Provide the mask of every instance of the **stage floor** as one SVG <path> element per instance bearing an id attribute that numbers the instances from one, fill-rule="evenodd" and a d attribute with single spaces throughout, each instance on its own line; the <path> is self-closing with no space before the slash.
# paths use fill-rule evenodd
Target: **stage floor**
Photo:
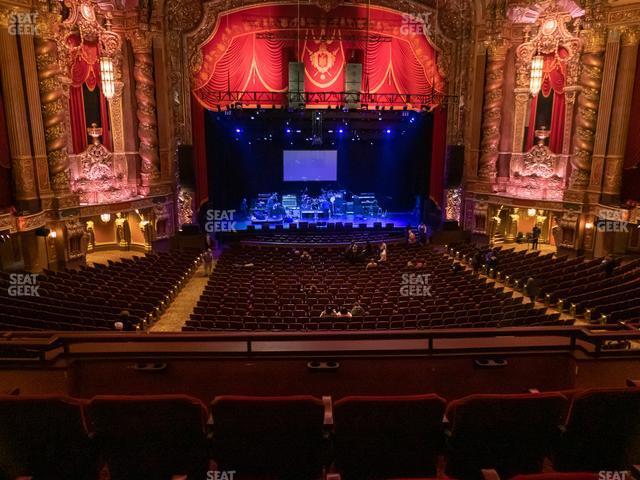
<path id="1" fill-rule="evenodd" d="M 409 212 L 389 212 L 384 216 L 367 216 L 351 214 L 341 215 L 328 219 L 309 219 L 295 220 L 293 223 L 307 222 L 308 224 L 317 223 L 320 227 L 329 223 L 344 222 L 351 222 L 356 227 L 360 224 L 367 224 L 367 227 L 373 228 L 375 222 L 380 222 L 384 225 L 388 223 L 393 223 L 395 227 L 402 227 L 411 226 L 416 227 L 420 222 L 419 217 Z M 274 229 L 277 224 L 283 225 L 284 229 L 288 229 L 290 224 L 283 222 L 253 222 L 250 220 L 237 220 L 235 223 L 235 229 L 241 231 L 246 230 L 248 226 L 252 224 L 258 228 L 265 223 L 270 223 L 270 228 Z"/>

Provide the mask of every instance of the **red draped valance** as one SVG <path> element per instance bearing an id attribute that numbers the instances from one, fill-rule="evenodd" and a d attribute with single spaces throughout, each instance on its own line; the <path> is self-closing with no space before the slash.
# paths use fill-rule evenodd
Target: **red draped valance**
<path id="1" fill-rule="evenodd" d="M 78 49 L 71 68 L 71 82 L 72 87 L 81 87 L 84 83 L 91 92 L 99 85 L 100 78 L 100 74 L 99 51 L 97 43 L 85 41 L 81 48 Z M 77 48 L 80 43 L 79 36 L 73 35 L 68 38 L 68 42 L 72 48 Z"/>
<path id="2" fill-rule="evenodd" d="M 200 103 L 210 109 L 225 102 L 215 100 L 214 92 L 260 92 L 283 93 L 288 91 L 288 62 L 300 62 L 304 64 L 305 92 L 345 92 L 345 67 L 348 62 L 363 63 L 361 91 L 382 94 L 411 94 L 428 95 L 445 92 L 445 82 L 436 65 L 436 51 L 425 32 L 425 25 L 413 23 L 405 14 L 384 8 L 355 5 L 337 7 L 328 14 L 316 5 L 300 5 L 299 15 L 297 5 L 271 5 L 242 8 L 219 16 L 213 32 L 201 47 L 202 63 L 193 80 L 193 92 Z M 370 41 L 366 42 L 367 24 Z M 282 95 L 282 104 L 287 96 Z"/>
<path id="3" fill-rule="evenodd" d="M 78 35 L 73 35 L 68 38 L 68 42 L 71 48 L 76 48 L 76 54 L 71 69 L 70 107 L 73 153 L 82 153 L 88 145 L 87 130 L 83 88 L 86 84 L 87 89 L 92 92 L 98 87 L 100 98 L 100 118 L 103 131 L 102 142 L 107 148 L 111 148 L 110 133 L 107 102 L 100 89 L 100 53 L 98 43 L 85 40 L 79 49 L 80 39 Z"/>

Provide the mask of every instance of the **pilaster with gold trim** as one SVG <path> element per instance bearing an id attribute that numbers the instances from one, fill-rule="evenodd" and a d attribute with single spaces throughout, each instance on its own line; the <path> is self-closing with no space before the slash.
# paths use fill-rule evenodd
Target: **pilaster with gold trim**
<path id="1" fill-rule="evenodd" d="M 640 30 L 636 27 L 623 27 L 621 34 L 620 60 L 618 66 L 615 87 L 615 95 L 613 101 L 612 114 L 604 172 L 602 195 L 602 202 L 607 203 L 615 203 L 619 202 L 625 151 L 627 140 L 635 76 L 640 38 Z"/>
<path id="2" fill-rule="evenodd" d="M 5 113 L 11 156 L 11 160 L 16 206 L 20 211 L 36 212 L 40 210 L 38 195 L 36 186 L 34 160 L 32 156 L 29 136 L 25 134 L 25 127 L 28 123 L 28 116 L 26 106 L 24 102 L 24 91 L 21 72 L 21 61 L 18 46 L 18 38 L 15 32 L 16 17 L 14 12 L 4 8 L 0 8 L 0 67 L 2 71 L 2 84 Z M 14 32 L 10 33 L 10 25 Z"/>

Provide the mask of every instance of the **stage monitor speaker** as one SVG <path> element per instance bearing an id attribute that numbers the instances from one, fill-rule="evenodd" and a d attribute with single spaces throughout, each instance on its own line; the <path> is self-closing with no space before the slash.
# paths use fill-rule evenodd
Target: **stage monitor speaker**
<path id="1" fill-rule="evenodd" d="M 298 225 L 298 228 L 301 230 L 307 230 L 309 225 L 309 223 L 305 221 L 300 221 Z"/>
<path id="2" fill-rule="evenodd" d="M 362 230 L 367 229 L 367 224 L 365 223 L 360 223 L 358 226 L 358 228 Z"/>
<path id="3" fill-rule="evenodd" d="M 344 228 L 348 230 L 352 229 L 353 227 L 353 223 L 351 222 L 348 222 L 344 223 Z"/>
<path id="4" fill-rule="evenodd" d="M 374 222 L 373 227 L 374 230 L 381 230 L 382 228 L 382 222 Z"/>
<path id="5" fill-rule="evenodd" d="M 179 145 L 177 151 L 179 175 L 179 181 L 181 186 L 192 189 L 195 188 L 195 176 L 193 152 L 193 145 Z"/>
<path id="6" fill-rule="evenodd" d="M 275 230 L 278 232 L 282 232 L 284 230 L 284 226 L 281 224 L 276 224 L 275 226 Z"/>
<path id="7" fill-rule="evenodd" d="M 289 226 L 289 230 L 291 231 L 295 231 L 298 230 L 298 224 L 294 223 L 291 223 Z"/>
<path id="8" fill-rule="evenodd" d="M 362 89 L 362 69 L 363 67 L 361 63 L 347 63 L 345 70 L 345 105 L 349 108 L 360 108 L 360 93 Z"/>
<path id="9" fill-rule="evenodd" d="M 394 228 L 394 223 L 386 223 L 385 225 L 385 229 L 388 230 L 393 230 Z"/>
<path id="10" fill-rule="evenodd" d="M 305 102 L 304 95 L 305 90 L 304 79 L 304 64 L 300 62 L 289 62 L 289 76 L 288 101 L 289 107 L 296 108 L 304 107 Z"/>
<path id="11" fill-rule="evenodd" d="M 247 231 L 251 232 L 255 232 L 256 228 L 255 229 L 255 225 L 248 225 L 246 229 Z"/>
<path id="12" fill-rule="evenodd" d="M 464 162 L 464 145 L 447 145 L 446 163 L 445 186 L 447 188 L 454 188 L 460 186 L 462 181 Z"/>

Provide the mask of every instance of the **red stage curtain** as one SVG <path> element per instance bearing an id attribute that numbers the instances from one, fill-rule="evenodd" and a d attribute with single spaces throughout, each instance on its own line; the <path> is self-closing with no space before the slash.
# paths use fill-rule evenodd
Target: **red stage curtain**
<path id="1" fill-rule="evenodd" d="M 347 5 L 337 7 L 328 15 L 315 5 L 300 5 L 301 29 L 297 25 L 297 8 L 291 5 L 264 5 L 241 8 L 220 16 L 212 34 L 202 46 L 202 64 L 194 79 L 193 90 L 202 104 L 211 109 L 231 102 L 217 97 L 216 93 L 230 91 L 267 92 L 286 92 L 288 85 L 288 61 L 295 58 L 305 65 L 305 90 L 312 92 L 335 93 L 344 91 L 344 71 L 347 60 L 345 52 L 365 51 L 364 58 L 362 91 L 371 93 L 412 94 L 429 95 L 435 84 L 435 90 L 441 93 L 445 91 L 445 83 L 438 71 L 436 63 L 436 52 L 428 37 L 421 33 L 401 34 L 405 20 L 401 13 L 378 7 Z M 353 33 L 364 27 L 357 21 L 370 17 L 370 34 L 383 36 L 385 41 L 366 43 L 354 38 Z M 326 18 L 330 25 L 324 33 L 330 38 L 326 41 L 317 41 L 318 18 Z M 338 104 L 340 100 L 336 95 L 315 102 L 319 104 Z M 286 103 L 286 94 L 272 99 L 276 103 Z M 274 35 L 270 38 L 257 38 L 258 33 Z M 404 101 L 396 101 L 394 105 L 404 105 Z M 299 31 L 300 44 L 295 38 Z"/>
<path id="2" fill-rule="evenodd" d="M 430 198 L 444 211 L 442 207 L 444 192 L 444 184 L 446 140 L 447 113 L 445 108 L 439 108 L 434 111 L 434 118 L 432 138 L 431 166 L 430 173 Z"/>
<path id="3" fill-rule="evenodd" d="M 73 153 L 78 154 L 84 151 L 87 146 L 87 135 L 84 106 L 83 89 L 82 85 L 78 86 L 70 86 L 70 112 Z"/>
<path id="4" fill-rule="evenodd" d="M 564 131 L 565 111 L 565 101 L 563 93 L 555 93 L 554 95 L 551 120 L 549 144 L 549 148 L 552 152 L 557 154 L 562 153 Z"/>
<path id="5" fill-rule="evenodd" d="M 557 58 L 555 54 L 548 54 L 544 56 L 543 73 L 543 80 L 541 89 L 538 95 L 542 94 L 546 99 L 553 93 L 553 103 L 551 117 L 551 125 L 547 127 L 550 129 L 549 148 L 553 153 L 561 153 L 564 129 L 565 102 L 564 97 L 564 84 L 565 78 L 563 65 Z M 535 134 L 537 102 L 537 96 L 531 100 L 527 137 L 525 145 L 525 151 L 530 150 L 535 142 Z M 558 56 L 563 59 L 567 52 L 562 47 L 558 52 Z"/>
<path id="6" fill-rule="evenodd" d="M 11 166 L 9 143 L 2 93 L 0 91 L 0 210 L 6 209 L 12 205 L 12 189 Z"/>
<path id="7" fill-rule="evenodd" d="M 111 149 L 110 127 L 108 117 L 108 108 L 106 99 L 102 94 L 100 87 L 100 73 L 99 50 L 97 43 L 85 41 L 82 48 L 78 51 L 71 69 L 70 113 L 73 150 L 75 154 L 83 152 L 87 146 L 86 117 L 84 107 L 83 84 L 92 92 L 97 88 L 100 96 L 100 118 L 103 131 L 102 142 L 107 148 Z M 72 35 L 68 40 L 71 47 L 77 47 L 80 41 L 77 35 Z"/>
<path id="8" fill-rule="evenodd" d="M 196 189 L 195 196 L 196 204 L 196 208 L 199 208 L 208 201 L 208 188 L 207 165 L 205 131 L 204 109 L 193 94 L 191 97 L 192 119 L 192 138 L 193 140 L 194 166 Z"/>

